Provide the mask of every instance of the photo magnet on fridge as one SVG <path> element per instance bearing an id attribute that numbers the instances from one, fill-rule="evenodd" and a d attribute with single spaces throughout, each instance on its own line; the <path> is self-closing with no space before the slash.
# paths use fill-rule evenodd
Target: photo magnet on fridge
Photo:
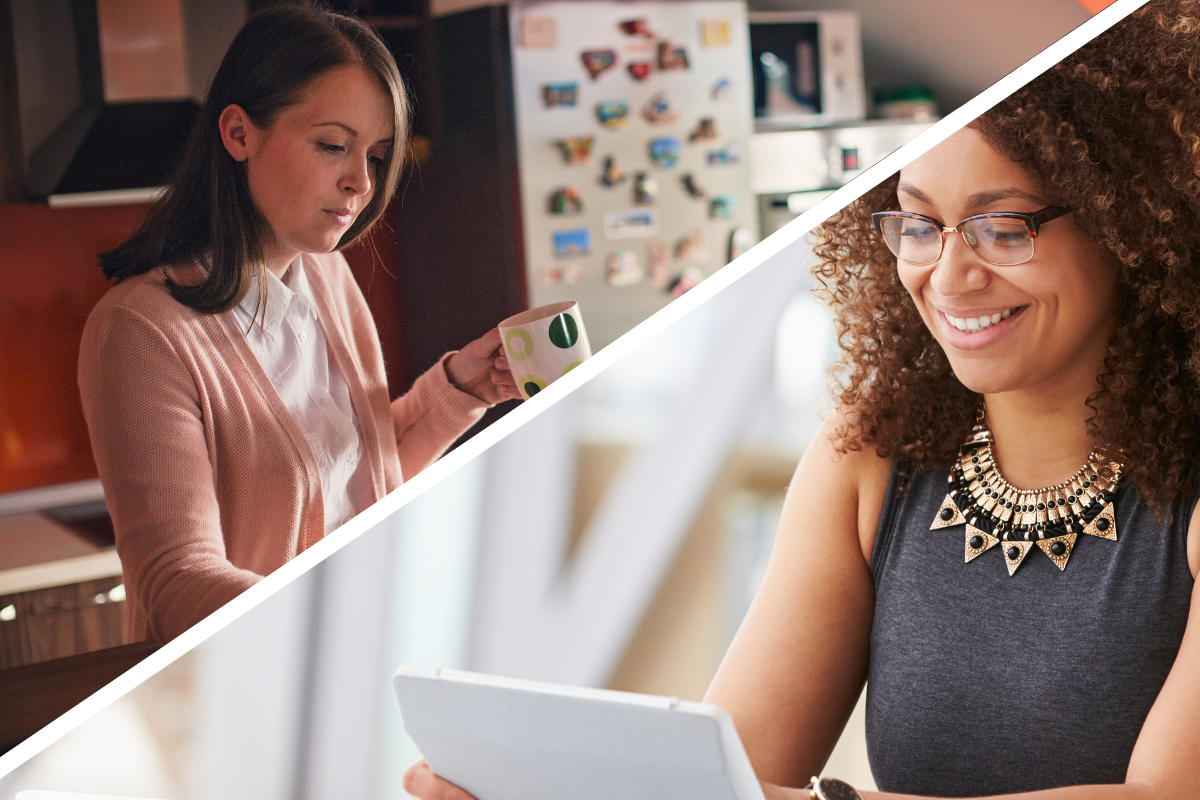
<path id="1" fill-rule="evenodd" d="M 594 141 L 594 137 L 589 135 L 581 137 L 571 137 L 555 140 L 554 144 L 558 147 L 566 165 L 574 165 L 585 164 L 589 160 L 591 151 Z"/>
<path id="2" fill-rule="evenodd" d="M 520 38 L 521 46 L 527 48 L 553 48 L 556 43 L 555 19 L 547 17 L 522 17 L 520 24 Z"/>
<path id="3" fill-rule="evenodd" d="M 637 61 L 628 63 L 627 69 L 632 78 L 637 82 L 641 82 L 647 79 L 651 73 L 652 69 L 652 63 L 643 61 Z"/>
<path id="4" fill-rule="evenodd" d="M 672 108 L 664 93 L 658 92 L 644 105 L 642 113 L 644 118 L 652 125 L 664 125 L 674 123 L 678 118 L 678 112 Z"/>
<path id="5" fill-rule="evenodd" d="M 688 56 L 685 47 L 676 47 L 666 40 L 659 42 L 657 48 L 657 68 L 662 71 L 677 70 L 685 70 L 689 68 Z"/>
<path id="6" fill-rule="evenodd" d="M 563 83 L 552 83 L 544 84 L 542 88 L 542 99 L 546 108 L 563 107 L 576 107 L 578 99 L 578 82 L 565 82 Z"/>
<path id="7" fill-rule="evenodd" d="M 741 157 L 738 149 L 736 143 L 730 143 L 716 150 L 709 151 L 706 156 L 707 163 L 711 166 L 716 166 L 735 165 L 740 163 Z"/>
<path id="8" fill-rule="evenodd" d="M 730 41 L 730 25 L 728 20 L 722 19 L 718 20 L 704 20 L 700 22 L 701 32 L 701 42 L 705 47 L 727 45 Z"/>
<path id="9" fill-rule="evenodd" d="M 609 255 L 606 262 L 607 271 L 606 276 L 607 282 L 611 285 L 620 287 L 629 286 L 640 282 L 643 276 L 643 271 L 636 253 L 632 251 L 618 251 Z"/>
<path id="10" fill-rule="evenodd" d="M 608 188 L 612 188 L 624 182 L 628 177 L 624 171 L 617 164 L 614 156 L 606 156 L 604 163 L 599 182 Z"/>
<path id="11" fill-rule="evenodd" d="M 621 239 L 651 236 L 658 232 L 658 215 L 656 210 L 644 208 L 631 209 L 609 212 L 604 215 L 604 231 L 607 238 L 612 239 Z"/>
<path id="12" fill-rule="evenodd" d="M 620 30 L 627 35 L 653 39 L 655 35 L 650 28 L 648 22 L 645 18 L 637 18 L 623 21 L 619 23 Z"/>
<path id="13" fill-rule="evenodd" d="M 675 137 L 653 139 L 649 144 L 649 155 L 652 162 L 661 169 L 671 169 L 676 166 L 681 150 L 681 141 Z"/>
<path id="14" fill-rule="evenodd" d="M 617 130 L 624 127 L 628 121 L 629 104 L 621 100 L 604 100 L 598 102 L 595 109 L 598 121 L 606 128 L 610 130 Z"/>
<path id="15" fill-rule="evenodd" d="M 603 50 L 592 50 L 584 51 L 581 55 L 581 60 L 593 81 L 597 79 L 601 74 L 616 65 L 616 51 L 609 49 Z"/>
<path id="16" fill-rule="evenodd" d="M 554 232 L 552 237 L 554 254 L 555 258 L 566 258 L 587 255 L 590 251 L 590 231 L 586 228 L 578 228 Z"/>

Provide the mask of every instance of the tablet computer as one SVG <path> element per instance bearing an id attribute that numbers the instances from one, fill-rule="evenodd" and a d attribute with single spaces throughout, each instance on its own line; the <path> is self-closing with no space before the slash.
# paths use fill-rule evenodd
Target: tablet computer
<path id="1" fill-rule="evenodd" d="M 728 713 L 716 706 L 663 697 L 518 680 L 452 670 L 433 670 L 401 666 L 393 682 L 404 726 L 435 773 L 481 800 L 764 800 L 761 788 Z"/>

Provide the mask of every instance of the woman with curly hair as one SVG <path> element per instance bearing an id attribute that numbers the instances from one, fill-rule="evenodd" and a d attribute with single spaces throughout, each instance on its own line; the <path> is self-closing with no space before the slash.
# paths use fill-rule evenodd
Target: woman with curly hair
<path id="1" fill-rule="evenodd" d="M 842 356 L 835 368 L 835 410 L 797 468 L 764 582 L 705 699 L 730 711 L 769 800 L 861 797 L 850 786 L 826 778 L 806 787 L 828 758 L 866 682 L 868 752 L 880 793 L 862 792 L 869 800 L 1003 795 L 1054 800 L 1200 798 L 1200 596 L 1193 588 L 1200 563 L 1200 515 L 1194 515 L 1200 446 L 1200 2 L 1151 2 L 822 225 L 815 238 L 821 293 L 834 309 Z M 457 800 L 463 795 L 419 763 L 406 776 L 407 789 L 428 800 Z"/>

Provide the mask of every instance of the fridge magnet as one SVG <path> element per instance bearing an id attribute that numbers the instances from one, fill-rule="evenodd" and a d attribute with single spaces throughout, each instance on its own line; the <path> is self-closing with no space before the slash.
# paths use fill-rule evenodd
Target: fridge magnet
<path id="1" fill-rule="evenodd" d="M 717 102 L 721 102 L 729 99 L 732 91 L 732 82 L 726 78 L 720 78 L 714 84 L 710 92 L 712 99 Z"/>
<path id="2" fill-rule="evenodd" d="M 680 139 L 668 138 L 652 139 L 649 145 L 649 155 L 653 164 L 662 169 L 670 169 L 676 167 L 681 148 Z"/>
<path id="3" fill-rule="evenodd" d="M 636 238 L 655 235 L 658 230 L 658 215 L 656 210 L 647 208 L 637 208 L 610 212 L 604 214 L 604 231 L 607 238 L 616 239 Z"/>
<path id="4" fill-rule="evenodd" d="M 522 47 L 531 48 L 553 48 L 556 43 L 555 19 L 547 17 L 522 17 L 520 24 L 520 39 Z"/>
<path id="5" fill-rule="evenodd" d="M 677 298 L 681 296 L 686 292 L 700 283 L 704 278 L 703 272 L 699 269 L 695 267 L 691 267 L 673 278 L 666 287 L 667 291 Z"/>
<path id="6" fill-rule="evenodd" d="M 624 182 L 628 177 L 624 171 L 618 166 L 614 157 L 610 155 L 605 158 L 604 164 L 600 179 L 600 183 L 607 187 L 612 188 Z"/>
<path id="7" fill-rule="evenodd" d="M 655 288 L 662 289 L 667 287 L 671 280 L 669 273 L 669 249 L 667 243 L 658 239 L 653 239 L 647 243 L 646 250 L 647 265 L 649 273 L 649 282 Z"/>
<path id="8" fill-rule="evenodd" d="M 578 83 L 574 82 L 550 83 L 542 85 L 542 98 L 545 108 L 564 107 L 576 107 L 578 98 Z"/>
<path id="9" fill-rule="evenodd" d="M 730 44 L 730 25 L 728 20 L 721 19 L 719 20 L 704 20 L 700 22 L 701 32 L 701 41 L 704 46 L 718 46 Z"/>
<path id="10" fill-rule="evenodd" d="M 654 125 L 664 125 L 674 123 L 678 118 L 678 114 L 670 105 L 664 93 L 658 92 L 650 99 L 643 108 L 643 117 L 650 123 Z"/>
<path id="11" fill-rule="evenodd" d="M 556 215 L 577 215 L 583 212 L 583 203 L 581 194 L 578 189 L 568 186 L 555 191 L 549 197 L 549 213 Z"/>
<path id="12" fill-rule="evenodd" d="M 706 193 L 697 183 L 692 173 L 686 173 L 681 176 L 681 183 L 688 196 L 695 199 L 700 199 L 704 197 Z"/>
<path id="13" fill-rule="evenodd" d="M 581 55 L 581 60 L 593 81 L 597 79 L 602 73 L 613 67 L 616 63 L 616 51 L 609 49 L 584 51 Z"/>
<path id="14" fill-rule="evenodd" d="M 731 218 L 737 208 L 737 202 L 735 197 L 728 195 L 718 195 L 711 200 L 709 206 L 709 217 L 713 219 L 719 219 L 726 220 Z"/>
<path id="15" fill-rule="evenodd" d="M 686 49 L 682 47 L 676 47 L 666 40 L 659 42 L 657 46 L 657 68 L 662 71 L 677 70 L 685 70 L 689 68 L 689 63 Z"/>
<path id="16" fill-rule="evenodd" d="M 575 165 L 587 163 L 595 137 L 590 136 L 572 137 L 555 140 L 555 144 L 560 150 L 567 165 Z"/>
<path id="17" fill-rule="evenodd" d="M 636 18 L 623 21 L 619 23 L 620 30 L 627 35 L 653 39 L 654 35 L 649 26 L 648 21 L 644 18 Z"/>
<path id="18" fill-rule="evenodd" d="M 619 100 L 605 100 L 597 103 L 595 111 L 599 122 L 606 128 L 610 130 L 616 130 L 624 127 L 628 120 L 628 113 L 629 107 L 627 102 Z"/>
<path id="19" fill-rule="evenodd" d="M 618 287 L 629 286 L 637 283 L 643 278 L 643 271 L 636 253 L 632 251 L 618 251 L 609 255 L 606 262 L 607 270 L 607 280 L 609 284 Z"/>
<path id="20" fill-rule="evenodd" d="M 632 78 L 636 81 L 641 82 L 648 78 L 652 70 L 652 66 L 650 62 L 640 61 L 634 61 L 627 64 L 627 69 Z"/>
<path id="21" fill-rule="evenodd" d="M 729 241 L 728 254 L 728 261 L 733 261 L 753 247 L 755 240 L 753 233 L 749 227 L 743 226 L 737 226 L 731 233 Z"/>
<path id="22" fill-rule="evenodd" d="M 676 243 L 674 249 L 675 260 L 686 263 L 702 263 L 708 261 L 708 256 L 703 230 L 696 230 L 680 238 Z"/>
<path id="23" fill-rule="evenodd" d="M 556 265 L 542 271 L 542 284 L 547 287 L 561 284 L 574 285 L 580 283 L 583 277 L 583 268 L 581 264 L 574 262 L 563 265 Z"/>
<path id="24" fill-rule="evenodd" d="M 651 175 L 643 172 L 636 173 L 633 187 L 634 203 L 637 205 L 651 205 L 655 203 L 659 189 L 657 182 Z"/>
<path id="25" fill-rule="evenodd" d="M 706 117 L 700 119 L 695 130 L 689 136 L 689 142 L 694 143 L 712 141 L 718 138 L 714 119 L 711 117 Z"/>
<path id="26" fill-rule="evenodd" d="M 706 157 L 707 163 L 711 166 L 716 166 L 735 165 L 740 163 L 740 153 L 735 143 L 730 143 L 716 150 L 709 151 Z"/>
<path id="27" fill-rule="evenodd" d="M 586 255 L 590 252 L 590 231 L 586 228 L 578 228 L 554 232 L 552 236 L 554 256 L 558 258 L 567 258 Z"/>

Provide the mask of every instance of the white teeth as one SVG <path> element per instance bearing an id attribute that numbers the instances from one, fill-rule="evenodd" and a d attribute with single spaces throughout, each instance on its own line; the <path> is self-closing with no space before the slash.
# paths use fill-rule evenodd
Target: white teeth
<path id="1" fill-rule="evenodd" d="M 953 326 L 962 331 L 972 332 L 987 328 L 992 325 L 996 324 L 1012 315 L 1016 309 L 1009 309 L 1002 312 L 993 314 L 989 316 L 985 315 L 975 318 L 957 318 L 945 313 L 945 317 Z"/>

